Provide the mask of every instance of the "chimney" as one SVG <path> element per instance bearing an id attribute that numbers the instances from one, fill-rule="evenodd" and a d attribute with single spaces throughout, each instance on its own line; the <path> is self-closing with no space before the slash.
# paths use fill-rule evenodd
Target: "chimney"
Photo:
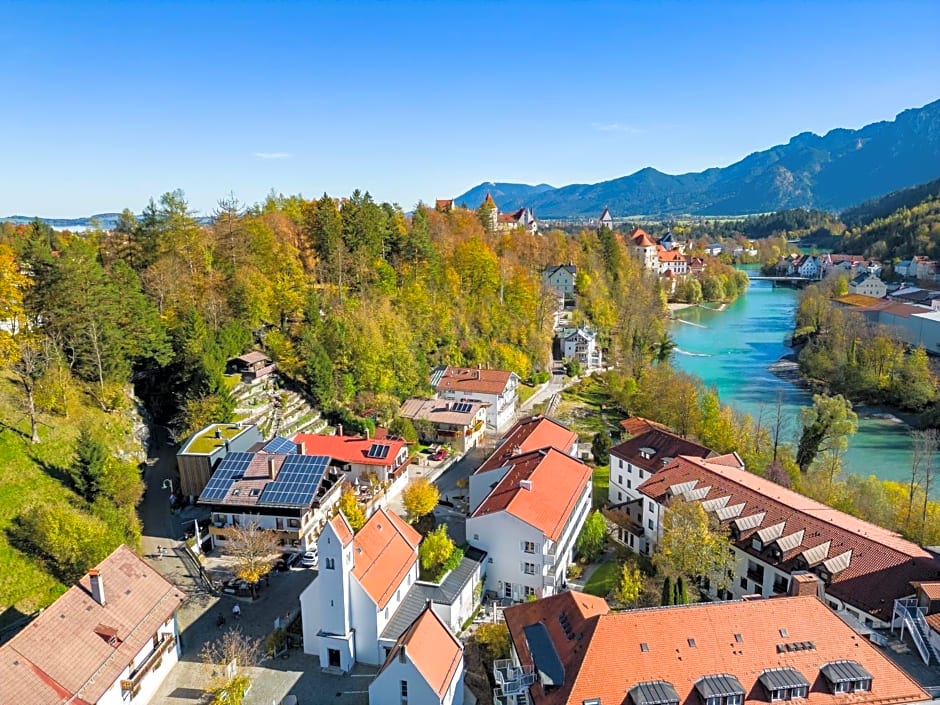
<path id="1" fill-rule="evenodd" d="M 89 575 L 91 583 L 91 590 L 93 599 L 99 604 L 104 606 L 106 603 L 103 580 L 98 569 L 93 569 L 89 571 Z"/>
<path id="2" fill-rule="evenodd" d="M 532 480 L 521 480 L 519 484 L 521 488 L 530 491 L 533 489 Z"/>
<path id="3" fill-rule="evenodd" d="M 220 439 L 222 438 L 222 431 L 220 427 L 215 428 L 215 438 Z"/>
<path id="4" fill-rule="evenodd" d="M 300 455 L 307 455 L 306 445 L 306 441 L 302 441 L 296 444 Z"/>
<path id="5" fill-rule="evenodd" d="M 275 480 L 277 476 L 277 469 L 276 456 L 268 456 L 268 475 L 271 480 Z"/>
<path id="6" fill-rule="evenodd" d="M 336 428 L 336 434 L 334 435 L 341 437 L 343 436 L 343 428 L 342 424 L 338 424 Z"/>
<path id="7" fill-rule="evenodd" d="M 806 595 L 819 596 L 819 588 L 820 582 L 817 576 L 812 573 L 805 571 L 792 572 L 788 594 L 791 596 L 804 596 Z"/>
<path id="8" fill-rule="evenodd" d="M 366 440 L 370 440 L 371 436 L 370 428 L 367 425 L 365 428 L 365 438 Z"/>

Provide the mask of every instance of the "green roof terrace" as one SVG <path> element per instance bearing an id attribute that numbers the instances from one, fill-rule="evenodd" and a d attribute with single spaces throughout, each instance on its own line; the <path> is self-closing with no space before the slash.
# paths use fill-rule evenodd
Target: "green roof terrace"
<path id="1" fill-rule="evenodd" d="M 180 449 L 179 454 L 203 454 L 208 455 L 225 445 L 226 441 L 231 441 L 250 427 L 236 424 L 212 424 L 193 435 L 191 439 Z"/>

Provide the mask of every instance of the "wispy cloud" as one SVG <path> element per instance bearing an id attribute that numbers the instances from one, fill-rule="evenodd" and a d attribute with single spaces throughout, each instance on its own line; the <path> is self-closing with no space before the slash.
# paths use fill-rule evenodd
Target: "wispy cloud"
<path id="1" fill-rule="evenodd" d="M 255 152 L 253 156 L 260 159 L 267 160 L 287 159 L 291 157 L 290 153 L 282 152 Z"/>
<path id="2" fill-rule="evenodd" d="M 593 122 L 591 124 L 591 128 L 596 131 L 603 132 L 612 132 L 626 134 L 639 134 L 643 133 L 643 130 L 631 125 L 620 123 L 603 123 Z"/>

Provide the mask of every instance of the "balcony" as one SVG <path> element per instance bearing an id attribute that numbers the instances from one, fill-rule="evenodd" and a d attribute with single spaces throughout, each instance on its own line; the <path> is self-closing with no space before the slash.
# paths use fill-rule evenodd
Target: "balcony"
<path id="1" fill-rule="evenodd" d="M 146 675 L 148 673 L 159 668 L 162 663 L 162 658 L 167 651 L 174 646 L 176 640 L 174 636 L 165 633 L 162 640 L 147 659 L 136 668 L 130 675 L 128 679 L 121 680 L 121 689 L 125 692 L 134 692 L 138 690 L 141 682 Z"/>
<path id="2" fill-rule="evenodd" d="M 499 687 L 493 692 L 499 691 L 500 696 L 514 696 L 526 692 L 529 687 L 535 683 L 536 676 L 533 666 L 517 666 L 509 659 L 494 660 L 494 675 Z"/>

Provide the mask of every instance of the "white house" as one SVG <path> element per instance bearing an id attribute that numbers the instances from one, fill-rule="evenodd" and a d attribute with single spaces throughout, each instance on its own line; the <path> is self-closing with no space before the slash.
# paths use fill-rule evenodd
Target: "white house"
<path id="1" fill-rule="evenodd" d="M 574 294 L 577 269 L 573 264 L 565 264 L 546 268 L 543 272 L 543 280 L 547 286 L 557 292 L 559 298 L 572 298 Z"/>
<path id="2" fill-rule="evenodd" d="M 677 276 L 683 276 L 689 273 L 689 259 L 677 249 L 666 249 L 661 245 L 657 245 L 657 253 L 660 274 L 666 274 L 668 271 Z"/>
<path id="3" fill-rule="evenodd" d="M 607 206 L 605 206 L 603 211 L 598 221 L 599 229 L 605 228 L 613 231 L 613 219 Z"/>
<path id="4" fill-rule="evenodd" d="M 556 594 L 565 585 L 566 571 L 573 558 L 575 541 L 591 509 L 592 469 L 558 449 L 549 447 L 511 455 L 498 467 L 475 473 L 470 477 L 470 515 L 466 523 L 467 541 L 487 553 L 485 587 L 500 597 L 518 601 L 533 596 Z"/>
<path id="5" fill-rule="evenodd" d="M 331 457 L 333 468 L 339 468 L 343 474 L 343 479 L 353 484 L 364 483 L 373 477 L 381 482 L 394 482 L 405 475 L 409 459 L 407 444 L 402 440 L 385 438 L 380 440 L 357 436 L 344 436 L 341 429 L 338 434 L 329 436 L 314 434 L 297 433 L 293 439 L 303 455 L 318 455 Z"/>
<path id="6" fill-rule="evenodd" d="M 500 441 L 494 451 L 480 466 L 474 473 L 485 473 L 504 466 L 512 456 L 543 448 L 553 447 L 572 457 L 577 457 L 578 434 L 559 422 L 543 415 L 533 415 L 519 420 Z M 482 502 L 489 489 L 487 485 L 480 485 L 480 493 L 475 499 L 471 493 L 471 503 L 475 506 Z"/>
<path id="7" fill-rule="evenodd" d="M 885 283 L 878 277 L 865 271 L 854 278 L 849 282 L 849 294 L 859 294 L 879 298 L 884 298 L 887 293 L 887 288 Z"/>
<path id="8" fill-rule="evenodd" d="M 602 367 L 602 352 L 596 341 L 597 334 L 595 330 L 581 326 L 577 328 L 564 328 L 557 335 L 559 340 L 561 356 L 567 360 L 577 360 L 583 368 L 590 369 Z"/>
<path id="9" fill-rule="evenodd" d="M 659 260 L 656 243 L 652 239 L 645 231 L 638 227 L 630 233 L 628 247 L 630 253 L 641 265 L 645 269 L 651 271 L 658 271 Z"/>
<path id="10" fill-rule="evenodd" d="M 527 207 L 523 207 L 511 213 L 499 213 L 497 217 L 497 230 L 508 231 L 520 228 L 532 235 L 538 234 L 538 223 L 532 211 Z"/>
<path id="11" fill-rule="evenodd" d="M 817 279 L 821 277 L 822 271 L 818 257 L 811 255 L 802 255 L 793 262 L 794 274 L 798 276 L 810 279 Z"/>
<path id="12" fill-rule="evenodd" d="M 454 401 L 465 401 L 476 400 L 487 404 L 487 424 L 490 430 L 498 433 L 503 431 L 512 421 L 515 416 L 519 378 L 515 373 L 509 371 L 445 366 L 439 366 L 431 372 L 431 384 L 439 398 Z"/>
<path id="13" fill-rule="evenodd" d="M 769 596 L 787 593 L 794 574 L 809 572 L 819 579 L 821 599 L 831 608 L 871 627 L 882 628 L 890 626 L 895 600 L 914 596 L 913 582 L 935 580 L 940 570 L 938 557 L 897 534 L 831 508 L 745 470 L 741 459 L 735 454 L 705 459 L 681 456 L 639 486 L 642 497 L 642 523 L 653 554 L 662 536 L 662 517 L 673 497 L 698 502 L 729 531 L 735 558 L 734 574 L 727 586 L 704 585 L 711 595 L 727 599 L 753 594 Z"/>
<path id="14" fill-rule="evenodd" d="M 463 646 L 443 621 L 436 615 L 429 602 L 397 640 L 377 675 L 369 686 L 369 705 L 462 705 L 464 692 L 463 678 L 464 674 Z"/>
<path id="15" fill-rule="evenodd" d="M 380 507 L 355 535 L 342 514 L 337 514 L 326 524 L 318 539 L 319 569 L 317 575 L 300 596 L 305 652 L 319 657 L 322 668 L 346 673 L 357 662 L 378 666 L 383 664 L 399 638 L 429 602 L 437 615 L 453 631 L 458 631 L 478 605 L 485 553 L 469 550 L 458 567 L 446 575 L 439 584 L 419 580 L 418 548 L 421 535 L 393 512 Z"/>
<path id="16" fill-rule="evenodd" d="M 185 595 L 126 546 L 120 546 L 0 648 L 0 702 L 20 705 L 50 705 L 69 702 L 91 705 L 120 705 L 127 702 L 148 703 L 179 659 L 180 651 L 176 613 Z"/>

